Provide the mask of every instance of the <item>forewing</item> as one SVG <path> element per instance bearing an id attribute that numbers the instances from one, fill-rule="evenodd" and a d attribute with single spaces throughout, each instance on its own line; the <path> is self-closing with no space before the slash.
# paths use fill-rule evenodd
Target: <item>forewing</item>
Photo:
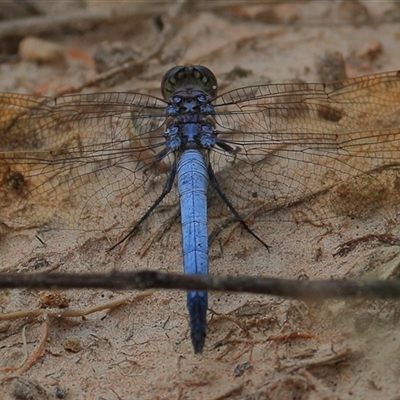
<path id="1" fill-rule="evenodd" d="M 390 72 L 325 84 L 284 84 L 253 86 L 231 91 L 216 99 L 216 120 L 220 138 L 236 149 L 236 154 L 228 154 L 221 150 L 213 154 L 213 163 L 225 185 L 225 191 L 233 193 L 232 201 L 239 208 L 257 198 L 272 208 L 286 206 L 334 188 L 346 182 L 359 185 L 358 190 L 367 189 L 382 196 L 385 184 L 376 175 L 377 171 L 400 165 L 400 72 Z M 218 167 L 231 164 L 229 169 Z"/>
<path id="2" fill-rule="evenodd" d="M 161 149 L 163 138 L 164 111 L 165 101 L 148 96 L 125 93 L 107 93 L 64 96 L 56 99 L 5 93 L 0 95 L 0 217 L 3 222 L 31 226 L 50 226 L 95 229 L 104 229 L 116 226 L 123 228 L 134 222 L 143 205 L 149 206 L 160 192 L 166 170 L 155 160 L 155 156 Z"/>

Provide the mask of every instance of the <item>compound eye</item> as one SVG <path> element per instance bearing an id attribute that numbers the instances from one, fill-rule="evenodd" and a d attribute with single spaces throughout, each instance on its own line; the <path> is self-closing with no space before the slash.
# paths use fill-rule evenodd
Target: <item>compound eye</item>
<path id="1" fill-rule="evenodd" d="M 192 89 L 200 90 L 205 92 L 212 98 L 217 95 L 218 86 L 216 77 L 209 69 L 201 65 L 187 65 L 185 66 L 177 66 L 167 71 L 162 80 L 161 87 L 162 95 L 165 100 L 169 100 L 171 96 L 179 90 Z"/>

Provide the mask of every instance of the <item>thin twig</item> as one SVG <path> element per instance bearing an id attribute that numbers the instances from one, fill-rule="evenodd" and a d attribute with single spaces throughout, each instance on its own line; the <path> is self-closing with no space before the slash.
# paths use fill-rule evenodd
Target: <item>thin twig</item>
<path id="1" fill-rule="evenodd" d="M 72 309 L 68 308 L 63 310 L 51 311 L 42 308 L 38 309 L 26 310 L 8 313 L 0 313 L 0 321 L 6 321 L 17 320 L 23 318 L 35 318 L 44 315 L 57 318 L 66 318 L 81 317 L 89 315 L 93 313 L 102 311 L 107 309 L 111 310 L 127 303 L 137 302 L 153 294 L 155 290 L 147 290 L 138 295 L 133 297 L 131 296 L 126 296 L 122 298 L 94 306 L 81 309 Z"/>
<path id="2" fill-rule="evenodd" d="M 24 288 L 35 289 L 60 289 L 97 288 L 115 290 L 174 289 L 219 291 L 263 294 L 301 300 L 322 300 L 330 298 L 355 298 L 400 299 L 400 281 L 396 280 L 321 280 L 317 281 L 289 279 L 251 277 L 211 276 L 172 274 L 148 270 L 133 272 L 120 272 L 116 271 L 100 274 L 83 274 L 49 273 L 27 274 L 0 274 L 0 289 Z"/>

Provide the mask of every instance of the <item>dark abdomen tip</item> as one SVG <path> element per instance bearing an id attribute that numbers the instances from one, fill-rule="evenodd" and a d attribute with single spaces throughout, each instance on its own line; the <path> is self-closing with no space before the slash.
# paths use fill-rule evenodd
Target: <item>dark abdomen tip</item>
<path id="1" fill-rule="evenodd" d="M 190 322 L 191 338 L 192 343 L 195 354 L 202 353 L 205 341 L 206 335 L 206 318 L 207 308 L 208 304 L 207 293 L 202 291 L 191 291 L 187 293 L 187 306 L 189 313 Z"/>

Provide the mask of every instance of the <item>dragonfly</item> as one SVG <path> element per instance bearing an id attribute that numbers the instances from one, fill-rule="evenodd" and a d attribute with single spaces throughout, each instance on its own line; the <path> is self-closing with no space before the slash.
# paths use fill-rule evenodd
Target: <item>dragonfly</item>
<path id="1" fill-rule="evenodd" d="M 0 93 L 0 221 L 16 226 L 65 229 L 72 227 L 89 230 L 124 228 L 124 235 L 113 247 L 132 236 L 147 219 L 161 220 L 167 218 L 178 203 L 180 211 L 183 264 L 185 274 L 209 274 L 209 242 L 207 214 L 226 215 L 228 211 L 264 246 L 269 247 L 247 224 L 244 214 L 259 206 L 260 202 L 265 205 L 260 220 L 278 205 L 284 207 L 336 187 L 344 182 L 361 177 L 371 177 L 376 185 L 384 184 L 373 174 L 383 169 L 400 166 L 400 71 L 387 72 L 327 83 L 299 83 L 265 84 L 242 87 L 219 95 L 217 79 L 209 69 L 201 65 L 184 65 L 171 68 L 161 81 L 162 98 L 138 93 L 118 92 L 67 95 L 56 98 L 8 93 Z M 187 303 L 191 340 L 195 353 L 202 353 L 206 338 L 208 297 L 206 291 L 187 291 Z"/>

